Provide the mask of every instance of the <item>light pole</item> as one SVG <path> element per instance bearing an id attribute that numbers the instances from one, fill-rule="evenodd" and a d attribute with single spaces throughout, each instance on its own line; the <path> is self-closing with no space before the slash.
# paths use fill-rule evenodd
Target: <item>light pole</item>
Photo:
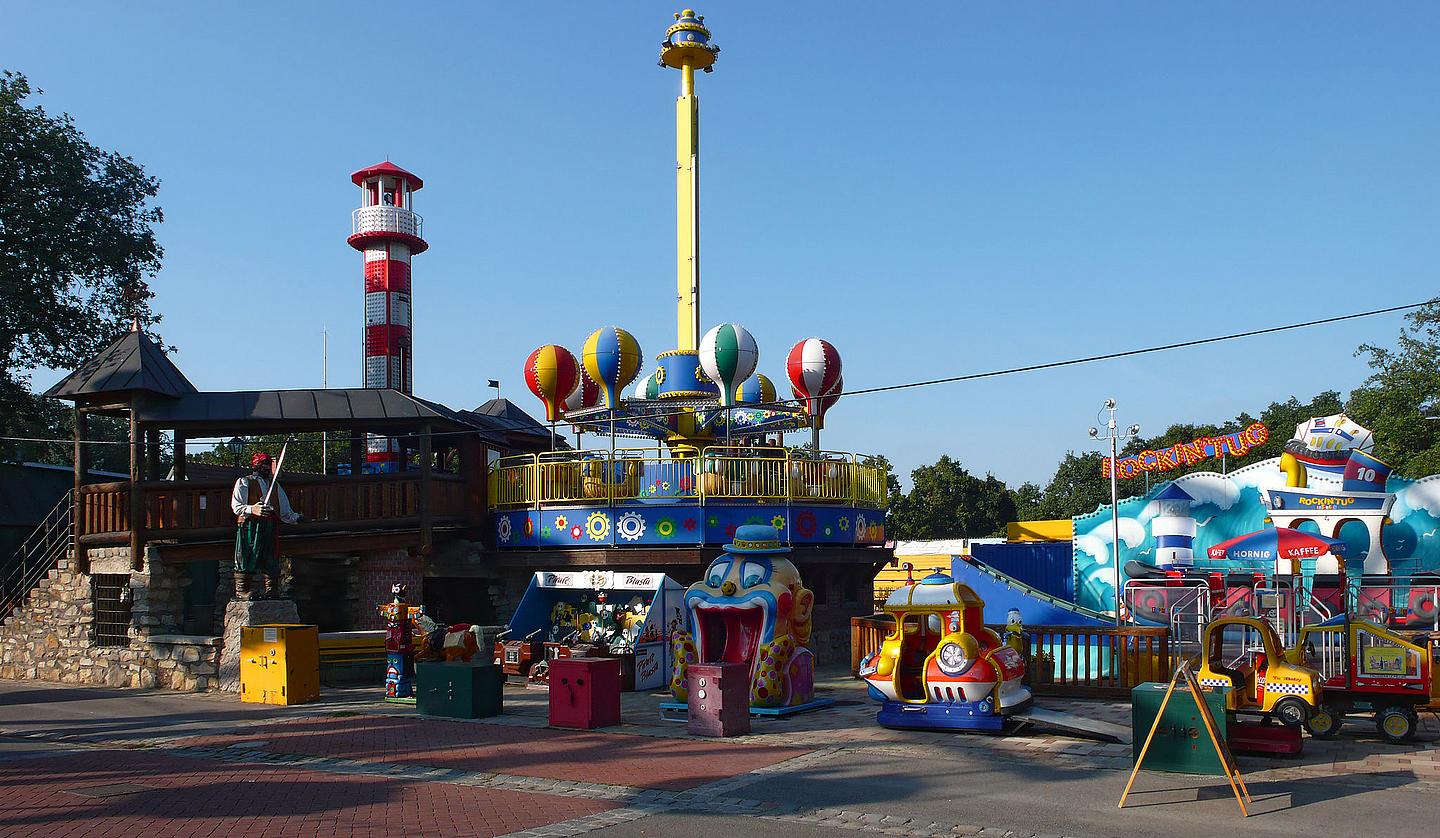
<path id="1" fill-rule="evenodd" d="M 245 446 L 245 441 L 238 437 L 233 437 L 225 443 L 225 447 L 232 456 L 233 467 L 237 470 L 240 468 L 240 458 Z"/>
<path id="2" fill-rule="evenodd" d="M 1111 398 L 1105 401 L 1104 408 L 1109 414 L 1104 435 L 1095 427 L 1089 428 L 1089 436 L 1093 439 L 1110 441 L 1110 472 L 1112 519 L 1112 559 L 1114 578 L 1116 621 L 1117 628 L 1123 625 L 1123 618 L 1122 614 L 1123 598 L 1118 525 L 1118 485 L 1117 470 L 1118 440 L 1123 436 L 1117 425 L 1115 400 Z M 1122 434 L 1125 439 L 1137 437 L 1140 430 L 1139 424 L 1133 424 Z"/>

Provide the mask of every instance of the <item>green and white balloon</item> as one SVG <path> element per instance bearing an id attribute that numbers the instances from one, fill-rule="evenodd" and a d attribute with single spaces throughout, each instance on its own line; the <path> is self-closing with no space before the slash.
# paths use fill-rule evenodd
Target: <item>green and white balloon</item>
<path id="1" fill-rule="evenodd" d="M 703 336 L 699 348 L 700 365 L 708 377 L 719 386 L 722 405 L 729 406 L 735 404 L 735 392 L 737 386 L 751 376 L 758 364 L 758 347 L 753 337 L 742 325 L 726 323 L 714 327 Z"/>

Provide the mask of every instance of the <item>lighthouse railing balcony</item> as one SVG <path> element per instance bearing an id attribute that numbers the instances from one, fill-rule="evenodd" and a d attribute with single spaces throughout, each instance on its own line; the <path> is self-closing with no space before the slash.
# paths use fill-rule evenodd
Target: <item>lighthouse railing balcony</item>
<path id="1" fill-rule="evenodd" d="M 395 233 L 423 239 L 423 218 L 412 210 L 396 206 L 374 205 L 356 209 L 352 213 L 352 236 L 364 233 Z"/>
<path id="2" fill-rule="evenodd" d="M 841 452 L 711 446 L 692 456 L 674 456 L 662 449 L 581 450 L 509 456 L 492 463 L 489 475 L 490 508 L 499 510 L 603 504 L 608 506 L 664 503 L 686 505 L 765 503 L 831 504 L 880 509 L 887 504 L 887 470 L 882 458 Z"/>

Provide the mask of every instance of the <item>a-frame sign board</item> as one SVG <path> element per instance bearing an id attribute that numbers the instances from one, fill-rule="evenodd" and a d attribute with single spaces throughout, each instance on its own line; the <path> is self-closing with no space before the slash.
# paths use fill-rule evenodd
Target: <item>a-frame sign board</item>
<path id="1" fill-rule="evenodd" d="M 1190 690 L 1230 786 L 1244 817 L 1248 817 L 1247 803 L 1253 802 L 1227 745 L 1218 735 L 1218 726 L 1203 695 L 1203 689 L 1189 667 L 1189 663 L 1183 661 L 1174 673 L 1127 782 L 1118 805 L 1122 808 L 1136 778 L 1143 765 L 1146 753 L 1160 725 L 1166 707 L 1176 688 L 1183 679 Z"/>

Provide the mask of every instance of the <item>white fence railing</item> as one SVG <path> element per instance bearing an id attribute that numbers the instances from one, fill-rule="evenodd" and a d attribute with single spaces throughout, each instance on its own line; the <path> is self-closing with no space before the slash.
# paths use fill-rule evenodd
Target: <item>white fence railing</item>
<path id="1" fill-rule="evenodd" d="M 352 235 L 364 232 L 383 232 L 403 234 L 423 239 L 423 218 L 412 210 L 391 206 L 378 205 L 355 209 L 352 214 Z"/>

